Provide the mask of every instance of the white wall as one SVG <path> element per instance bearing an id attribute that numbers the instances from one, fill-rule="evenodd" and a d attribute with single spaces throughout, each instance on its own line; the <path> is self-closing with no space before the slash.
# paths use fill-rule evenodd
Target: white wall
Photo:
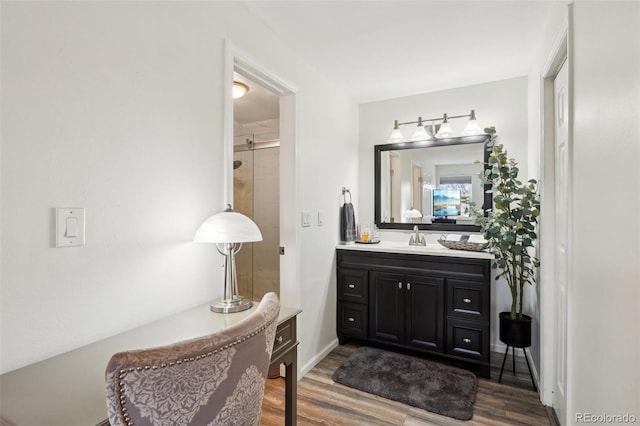
<path id="1" fill-rule="evenodd" d="M 214 247 L 192 244 L 191 237 L 202 220 L 223 208 L 223 102 L 224 40 L 231 41 L 260 65 L 298 89 L 297 206 L 325 213 L 325 225 L 299 231 L 300 280 L 296 284 L 303 313 L 300 319 L 300 364 L 305 365 L 335 340 L 335 284 L 332 249 L 338 240 L 337 198 L 343 185 L 357 190 L 357 108 L 331 84 L 293 54 L 239 4 L 227 2 L 2 2 L 2 215 L 1 372 L 5 372 L 221 296 L 220 259 Z M 85 207 L 87 216 L 86 247 L 53 249 L 52 207 Z M 333 164 L 330 175 L 323 164 Z"/>
<path id="2" fill-rule="evenodd" d="M 640 319 L 640 223 L 637 218 L 640 205 L 638 185 L 640 178 L 640 2 L 575 2 L 573 6 L 573 101 L 574 105 L 573 136 L 574 191 L 573 204 L 573 307 L 569 318 L 572 353 L 569 363 L 569 392 L 572 402 L 569 417 L 574 413 L 621 414 L 630 413 L 640 420 L 640 334 L 638 330 Z M 606 205 L 606 200 L 622 204 L 628 214 L 607 215 L 598 207 Z"/>

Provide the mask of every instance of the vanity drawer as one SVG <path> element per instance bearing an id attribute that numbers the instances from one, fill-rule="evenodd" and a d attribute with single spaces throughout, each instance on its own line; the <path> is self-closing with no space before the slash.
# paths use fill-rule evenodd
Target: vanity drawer
<path id="1" fill-rule="evenodd" d="M 338 298 L 343 301 L 359 303 L 368 303 L 368 271 L 364 270 L 346 269 L 338 269 Z"/>
<path id="2" fill-rule="evenodd" d="M 490 286 L 484 283 L 473 282 L 450 279 L 447 282 L 447 315 L 464 319 L 489 321 L 490 309 Z"/>
<path id="3" fill-rule="evenodd" d="M 271 359 L 273 360 L 277 359 L 280 354 L 285 352 L 297 343 L 296 330 L 296 318 L 294 317 L 278 325 L 275 336 L 273 350 Z"/>
<path id="4" fill-rule="evenodd" d="M 453 319 L 447 319 L 447 353 L 453 355 L 471 359 L 489 362 L 490 357 L 489 340 L 489 324 Z"/>
<path id="5" fill-rule="evenodd" d="M 368 321 L 367 305 L 358 304 L 343 302 L 338 302 L 338 317 L 337 319 L 338 333 L 347 336 L 358 338 L 366 338 L 368 333 L 367 327 Z"/>

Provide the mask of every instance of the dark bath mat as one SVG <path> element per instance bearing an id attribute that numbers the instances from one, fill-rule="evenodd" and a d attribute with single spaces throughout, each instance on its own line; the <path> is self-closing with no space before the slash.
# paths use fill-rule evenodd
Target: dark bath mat
<path id="1" fill-rule="evenodd" d="M 476 398 L 477 378 L 472 372 L 430 361 L 406 355 L 369 347 L 360 347 L 353 352 L 333 374 L 333 381 L 363 391 L 439 414 L 462 420 L 469 420 L 473 415 L 473 406 Z"/>

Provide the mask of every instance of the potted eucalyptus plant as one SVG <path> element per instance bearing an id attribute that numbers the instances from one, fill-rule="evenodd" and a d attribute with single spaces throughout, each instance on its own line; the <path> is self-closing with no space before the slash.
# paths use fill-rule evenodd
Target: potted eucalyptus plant
<path id="1" fill-rule="evenodd" d="M 492 268 L 499 270 L 496 279 L 503 278 L 509 287 L 512 299 L 510 312 L 500 312 L 500 340 L 509 346 L 524 348 L 531 345 L 531 317 L 523 313 L 523 297 L 525 285 L 535 283 L 535 268 L 539 265 L 539 261 L 533 253 L 536 240 L 540 203 L 536 188 L 537 181 L 532 179 L 525 183 L 518 179 L 518 164 L 516 160 L 507 157 L 507 152 L 502 145 L 497 143 L 496 129 L 492 127 L 484 130 L 491 138 L 487 145 L 487 149 L 490 153 L 488 163 L 480 176 L 482 185 L 490 184 L 493 197 L 493 208 L 486 213 L 475 208 L 471 210 L 476 224 L 481 227 L 481 232 L 488 243 L 488 248 L 494 256 Z"/>

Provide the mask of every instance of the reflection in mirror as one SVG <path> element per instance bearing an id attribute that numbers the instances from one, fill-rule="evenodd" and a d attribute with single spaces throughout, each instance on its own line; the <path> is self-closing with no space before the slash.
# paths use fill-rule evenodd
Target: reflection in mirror
<path id="1" fill-rule="evenodd" d="M 489 137 L 481 135 L 415 143 L 404 143 L 381 145 L 376 145 L 376 208 L 375 221 L 382 228 L 410 228 L 417 224 L 423 229 L 452 230 L 476 230 L 470 215 L 470 205 L 472 201 L 478 206 L 485 204 L 487 198 L 478 175 L 482 170 L 486 161 L 485 144 Z"/>

